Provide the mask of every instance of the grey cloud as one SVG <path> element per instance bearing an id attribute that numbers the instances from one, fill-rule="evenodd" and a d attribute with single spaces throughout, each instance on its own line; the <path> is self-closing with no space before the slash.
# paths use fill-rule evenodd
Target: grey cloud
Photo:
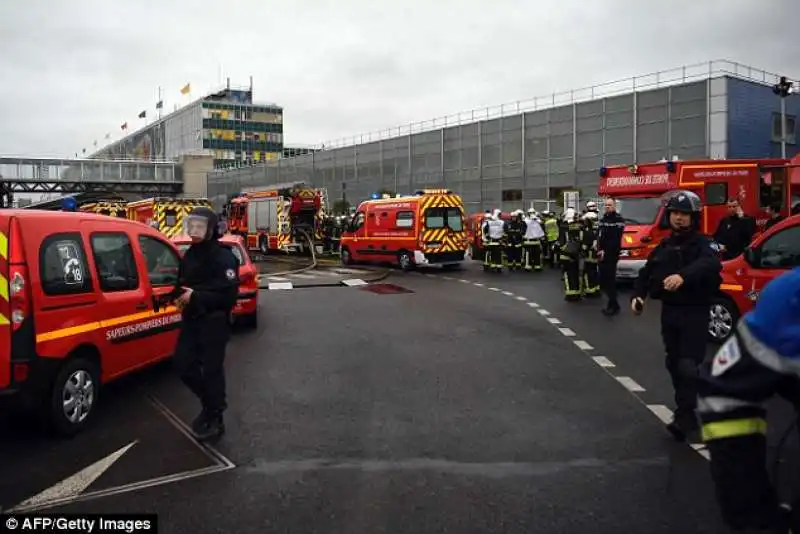
<path id="1" fill-rule="evenodd" d="M 194 97 L 219 85 L 219 65 L 234 84 L 246 84 L 250 75 L 254 77 L 256 99 L 284 105 L 287 142 L 312 143 L 484 106 L 498 104 L 720 57 L 800 77 L 800 57 L 796 54 L 794 21 L 796 12 L 793 0 L 676 0 L 658 5 L 643 1 L 511 0 L 410 0 L 394 3 L 359 0 L 311 0 L 281 3 L 241 0 L 231 10 L 189 1 L 144 0 L 134 3 L 82 0 L 67 2 L 32 0 L 0 3 L 0 73 L 0 153 L 75 153 L 111 131 L 116 136 L 123 121 L 138 125 L 136 114 L 144 108 L 153 114 L 159 85 L 164 88 L 165 109 L 184 102 L 177 90 L 191 81 Z"/>

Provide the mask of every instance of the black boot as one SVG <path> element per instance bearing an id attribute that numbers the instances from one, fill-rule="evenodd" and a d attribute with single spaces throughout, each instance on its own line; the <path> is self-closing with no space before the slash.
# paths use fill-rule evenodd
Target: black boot
<path id="1" fill-rule="evenodd" d="M 202 431 L 203 428 L 208 417 L 208 412 L 204 407 L 196 418 L 192 421 L 191 425 L 191 429 L 193 433 L 197 434 Z"/>
<path id="2" fill-rule="evenodd" d="M 221 413 L 209 413 L 200 428 L 195 433 L 195 437 L 200 441 L 204 441 L 213 439 L 219 437 L 225 433 L 225 427 L 223 418 Z"/>

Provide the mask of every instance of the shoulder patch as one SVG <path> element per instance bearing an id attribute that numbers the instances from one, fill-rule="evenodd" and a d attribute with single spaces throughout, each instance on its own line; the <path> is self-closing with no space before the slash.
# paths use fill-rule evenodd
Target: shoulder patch
<path id="1" fill-rule="evenodd" d="M 227 269 L 226 272 L 226 276 L 228 280 L 234 280 L 236 277 L 236 271 L 233 269 Z"/>
<path id="2" fill-rule="evenodd" d="M 741 354 L 737 337 L 733 336 L 727 341 L 726 341 L 716 354 L 713 360 L 711 374 L 714 377 L 720 376 L 739 362 L 741 358 Z"/>

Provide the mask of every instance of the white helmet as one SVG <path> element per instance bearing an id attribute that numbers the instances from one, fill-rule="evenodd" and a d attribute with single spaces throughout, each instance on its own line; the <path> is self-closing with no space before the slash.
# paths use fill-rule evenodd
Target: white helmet
<path id="1" fill-rule="evenodd" d="M 582 217 L 583 220 L 590 221 L 596 221 L 598 217 L 597 213 L 593 211 L 587 211 Z"/>
<path id="2" fill-rule="evenodd" d="M 537 211 L 533 208 L 530 208 L 527 212 L 528 216 L 533 217 L 537 217 L 538 215 Z"/>
<path id="3" fill-rule="evenodd" d="M 567 208 L 564 213 L 563 218 L 565 221 L 570 222 L 574 221 L 576 218 L 576 212 L 574 208 Z"/>
<path id="4" fill-rule="evenodd" d="M 590 212 L 595 212 L 598 210 L 597 203 L 594 201 L 587 201 L 586 204 L 586 210 Z"/>
<path id="5" fill-rule="evenodd" d="M 500 209 L 494 209 L 492 213 L 492 218 L 496 220 L 500 218 L 501 213 L 502 213 Z"/>

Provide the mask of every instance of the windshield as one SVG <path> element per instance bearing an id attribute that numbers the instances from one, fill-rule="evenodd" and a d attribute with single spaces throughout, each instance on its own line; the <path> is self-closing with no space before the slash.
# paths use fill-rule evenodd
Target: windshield
<path id="1" fill-rule="evenodd" d="M 646 225 L 653 224 L 656 220 L 661 204 L 660 198 L 616 198 L 617 205 L 617 209 L 626 224 L 637 225 Z"/>
<path id="2" fill-rule="evenodd" d="M 229 248 L 231 249 L 239 264 L 239 265 L 243 265 L 245 263 L 244 260 L 243 251 L 241 247 L 237 245 L 230 245 Z M 176 245 L 182 255 L 186 252 L 186 250 L 192 245 L 188 243 L 182 244 L 184 243 Z"/>
<path id="3" fill-rule="evenodd" d="M 463 230 L 462 212 L 459 208 L 447 207 L 448 208 L 441 207 L 437 208 L 429 208 L 425 213 L 425 224 L 426 228 L 431 229 L 443 228 L 447 227 L 456 232 L 459 232 Z"/>

